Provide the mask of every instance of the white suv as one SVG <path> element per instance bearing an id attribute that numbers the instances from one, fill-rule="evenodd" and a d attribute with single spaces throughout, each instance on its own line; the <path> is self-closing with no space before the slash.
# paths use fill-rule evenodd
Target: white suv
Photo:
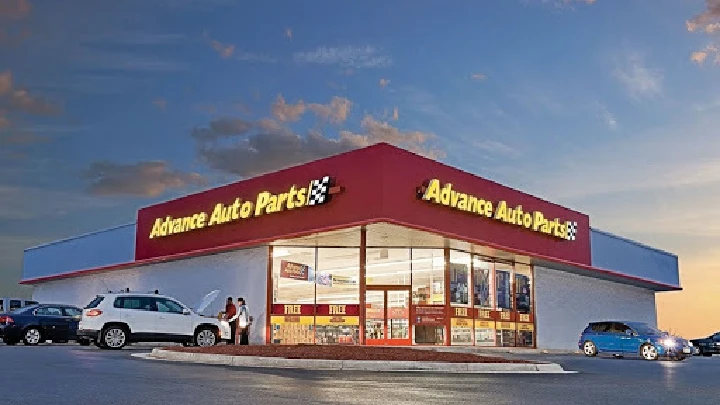
<path id="1" fill-rule="evenodd" d="M 78 341 L 86 345 L 93 341 L 99 348 L 120 349 L 132 342 L 171 342 L 204 346 L 212 346 L 231 337 L 229 323 L 214 317 L 199 315 L 220 293 L 216 290 L 207 295 L 197 307 L 195 311 L 171 297 L 155 293 L 113 292 L 99 295 L 89 303 L 83 311 L 78 328 Z"/>

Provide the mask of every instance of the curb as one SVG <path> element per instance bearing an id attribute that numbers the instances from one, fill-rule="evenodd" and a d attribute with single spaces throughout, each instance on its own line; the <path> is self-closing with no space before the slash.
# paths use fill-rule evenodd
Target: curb
<path id="1" fill-rule="evenodd" d="M 291 359 L 276 357 L 264 357 L 232 356 L 216 354 L 186 353 L 158 349 L 154 349 L 151 353 L 133 356 L 147 359 L 172 361 L 236 367 L 261 368 L 280 368 L 318 370 L 378 371 L 383 372 L 391 372 L 426 371 L 448 373 L 522 373 L 545 374 L 565 374 L 576 372 L 564 370 L 559 364 L 553 363 L 524 364 L 520 363 L 449 363 L 406 361 L 335 360 Z"/>

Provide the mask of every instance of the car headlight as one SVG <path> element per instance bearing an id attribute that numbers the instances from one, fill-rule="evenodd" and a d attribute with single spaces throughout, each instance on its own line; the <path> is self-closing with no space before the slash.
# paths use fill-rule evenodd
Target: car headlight
<path id="1" fill-rule="evenodd" d="M 661 342 L 663 346 L 670 347 L 675 347 L 677 343 L 674 339 L 668 338 L 666 338 L 661 341 Z"/>
<path id="2" fill-rule="evenodd" d="M 692 342 L 688 341 L 688 346 L 693 347 L 694 346 Z"/>

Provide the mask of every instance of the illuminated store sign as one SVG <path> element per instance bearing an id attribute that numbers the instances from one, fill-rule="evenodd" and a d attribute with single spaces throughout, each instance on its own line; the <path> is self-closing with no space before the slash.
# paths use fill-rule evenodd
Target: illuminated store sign
<path id="1" fill-rule="evenodd" d="M 342 187 L 336 186 L 333 177 L 326 176 L 322 178 L 311 181 L 307 187 L 298 187 L 294 185 L 287 191 L 279 193 L 273 193 L 266 191 L 260 193 L 252 199 L 244 200 L 238 197 L 231 204 L 216 203 L 211 210 L 201 211 L 182 217 L 165 216 L 155 219 L 153 227 L 149 237 L 151 239 L 187 232 L 255 217 L 312 206 L 322 205 L 328 203 L 334 194 L 342 192 Z"/>
<path id="2" fill-rule="evenodd" d="M 441 184 L 439 179 L 432 179 L 418 189 L 418 198 L 436 204 L 503 222 L 557 238 L 571 241 L 576 239 L 577 227 L 577 221 L 562 221 L 558 218 L 550 219 L 541 211 L 525 212 L 521 204 L 513 207 L 505 200 L 495 202 L 473 195 L 454 190 L 451 183 Z"/>

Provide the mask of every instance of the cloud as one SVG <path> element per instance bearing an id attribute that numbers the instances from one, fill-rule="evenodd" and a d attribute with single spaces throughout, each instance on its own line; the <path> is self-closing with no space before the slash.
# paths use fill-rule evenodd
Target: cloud
<path id="1" fill-rule="evenodd" d="M 707 33 L 712 33 L 720 30 L 720 0 L 706 0 L 706 10 L 694 18 L 686 22 L 688 31 L 693 32 L 700 30 L 704 31 Z"/>
<path id="2" fill-rule="evenodd" d="M 704 64 L 708 58 L 714 56 L 714 64 L 720 64 L 720 52 L 718 48 L 714 45 L 708 45 L 703 49 L 699 51 L 693 52 L 690 57 L 690 60 L 700 65 Z"/>
<path id="3" fill-rule="evenodd" d="M 598 117 L 608 128 L 612 130 L 616 130 L 618 126 L 618 123 L 616 118 L 608 109 L 604 104 L 598 102 L 595 104 L 595 108 Z"/>
<path id="4" fill-rule="evenodd" d="M 170 189 L 185 188 L 194 185 L 201 185 L 205 183 L 202 176 L 196 173 L 185 173 L 173 170 L 163 161 L 147 161 L 133 164 L 122 164 L 111 162 L 95 162 L 83 173 L 83 177 L 91 182 L 87 190 L 91 195 L 104 196 L 158 197 Z"/>
<path id="5" fill-rule="evenodd" d="M 274 171 L 291 165 L 304 163 L 324 157 L 381 142 L 388 142 L 427 156 L 438 158 L 444 156 L 443 151 L 430 145 L 435 135 L 419 131 L 403 131 L 385 122 L 381 122 L 370 116 L 365 116 L 361 122 L 362 132 L 356 133 L 346 130 L 340 130 L 335 137 L 317 130 L 310 130 L 304 135 L 300 135 L 284 124 L 298 119 L 307 111 L 311 111 L 323 120 L 338 124 L 345 122 L 349 117 L 352 101 L 336 96 L 327 104 L 305 103 L 301 101 L 294 104 L 288 104 L 280 97 L 275 102 L 272 109 L 273 117 L 252 121 L 230 118 L 211 121 L 208 127 L 194 129 L 190 135 L 198 141 L 197 148 L 198 157 L 210 168 L 216 171 L 246 177 Z M 397 119 L 397 108 L 395 114 Z"/>
<path id="6" fill-rule="evenodd" d="M 11 91 L 12 87 L 12 74 L 10 70 L 4 72 L 0 72 L 0 96 L 3 96 L 7 94 Z"/>
<path id="7" fill-rule="evenodd" d="M 41 97 L 30 94 L 27 90 L 15 88 L 11 71 L 0 72 L 0 107 L 4 107 L 10 112 L 19 112 L 34 115 L 53 115 L 57 114 L 61 111 L 58 106 Z"/>
<path id="8" fill-rule="evenodd" d="M 293 59 L 298 63 L 307 64 L 338 65 L 345 68 L 378 68 L 390 66 L 393 60 L 388 56 L 382 53 L 381 49 L 369 45 L 367 46 L 324 47 L 320 47 L 313 51 L 303 52 L 296 52 Z"/>
<path id="9" fill-rule="evenodd" d="M 482 81 L 486 80 L 487 76 L 481 73 L 474 73 L 472 74 L 471 75 L 471 79 L 478 81 Z"/>
<path id="10" fill-rule="evenodd" d="M 428 141 L 436 137 L 434 134 L 420 131 L 402 131 L 386 122 L 382 122 L 375 119 L 367 114 L 360 123 L 364 133 L 358 134 L 348 131 L 340 131 L 340 137 L 351 141 L 360 147 L 374 144 L 382 142 L 393 144 L 419 154 L 435 159 L 439 159 L 445 157 L 445 153 L 441 150 L 428 145 Z"/>
<path id="11" fill-rule="evenodd" d="M 25 130 L 20 130 L 6 129 L 12 125 L 7 121 L 7 127 L 3 130 L 3 117 L 0 116 L 0 146 L 18 146 L 35 144 L 47 141 L 47 137 L 37 135 L 33 132 Z"/>
<path id="12" fill-rule="evenodd" d="M 329 104 L 309 104 L 308 109 L 315 113 L 320 118 L 325 121 L 328 121 L 335 124 L 341 124 L 345 122 L 349 115 L 352 103 L 348 98 L 334 96 Z"/>
<path id="13" fill-rule="evenodd" d="M 167 108 L 167 101 L 165 98 L 159 97 L 161 98 L 156 98 L 156 99 L 152 101 L 152 104 L 158 108 L 160 110 L 164 112 Z"/>
<path id="14" fill-rule="evenodd" d="M 515 158 L 522 156 L 522 152 L 517 149 L 498 141 L 488 140 L 480 140 L 472 142 L 471 146 L 481 151 L 484 151 L 496 156 Z"/>
<path id="15" fill-rule="evenodd" d="M 390 80 L 388 79 L 381 78 L 379 82 L 380 88 L 384 88 L 390 84 Z"/>
<path id="16" fill-rule="evenodd" d="M 0 220 L 24 220 L 56 216 L 60 210 L 68 212 L 109 207 L 115 203 L 111 201 L 102 201 L 96 198 L 79 193 L 47 188 L 26 187 L 0 184 Z"/>
<path id="17" fill-rule="evenodd" d="M 596 3 L 596 0 L 542 0 L 543 3 L 550 3 L 558 8 L 568 8 L 568 7 L 572 8 L 575 4 L 580 3 L 590 5 Z"/>
<path id="18" fill-rule="evenodd" d="M 285 31 L 285 36 L 290 40 L 292 40 L 293 36 L 293 32 L 291 28 L 286 28 Z"/>
<path id="19" fill-rule="evenodd" d="M 638 52 L 628 52 L 614 61 L 616 66 L 613 71 L 613 75 L 626 89 L 631 97 L 637 100 L 645 98 L 652 98 L 663 93 L 664 75 L 660 69 L 652 68 L 646 66 L 644 56 Z"/>
<path id="20" fill-rule="evenodd" d="M 398 107 L 394 107 L 393 111 L 392 118 L 394 121 L 398 121 L 399 119 L 399 111 Z"/>
<path id="21" fill-rule="evenodd" d="M 238 60 L 259 62 L 272 63 L 278 61 L 274 58 L 266 55 L 257 54 L 250 52 L 238 50 L 234 44 L 226 44 L 214 39 L 210 38 L 206 31 L 203 36 L 213 50 L 214 49 L 222 59 L 228 59 L 233 58 Z"/>
<path id="22" fill-rule="evenodd" d="M 28 0 L 0 0 L 0 17 L 11 18 L 22 18 L 30 14 L 32 7 Z"/>
<path id="23" fill-rule="evenodd" d="M 196 128 L 191 131 L 191 136 L 197 140 L 203 142 L 211 142 L 226 137 L 236 135 L 241 135 L 245 134 L 255 127 L 255 123 L 237 118 L 223 117 L 211 121 L 207 127 L 201 128 Z"/>
<path id="24" fill-rule="evenodd" d="M 325 104 L 311 103 L 307 104 L 301 100 L 295 103 L 288 104 L 285 100 L 282 95 L 278 95 L 276 100 L 271 107 L 271 111 L 274 118 L 281 122 L 296 122 L 308 111 L 312 112 L 322 120 L 337 124 L 341 124 L 347 120 L 352 104 L 350 100 L 340 97 L 333 97 L 329 104 Z"/>

